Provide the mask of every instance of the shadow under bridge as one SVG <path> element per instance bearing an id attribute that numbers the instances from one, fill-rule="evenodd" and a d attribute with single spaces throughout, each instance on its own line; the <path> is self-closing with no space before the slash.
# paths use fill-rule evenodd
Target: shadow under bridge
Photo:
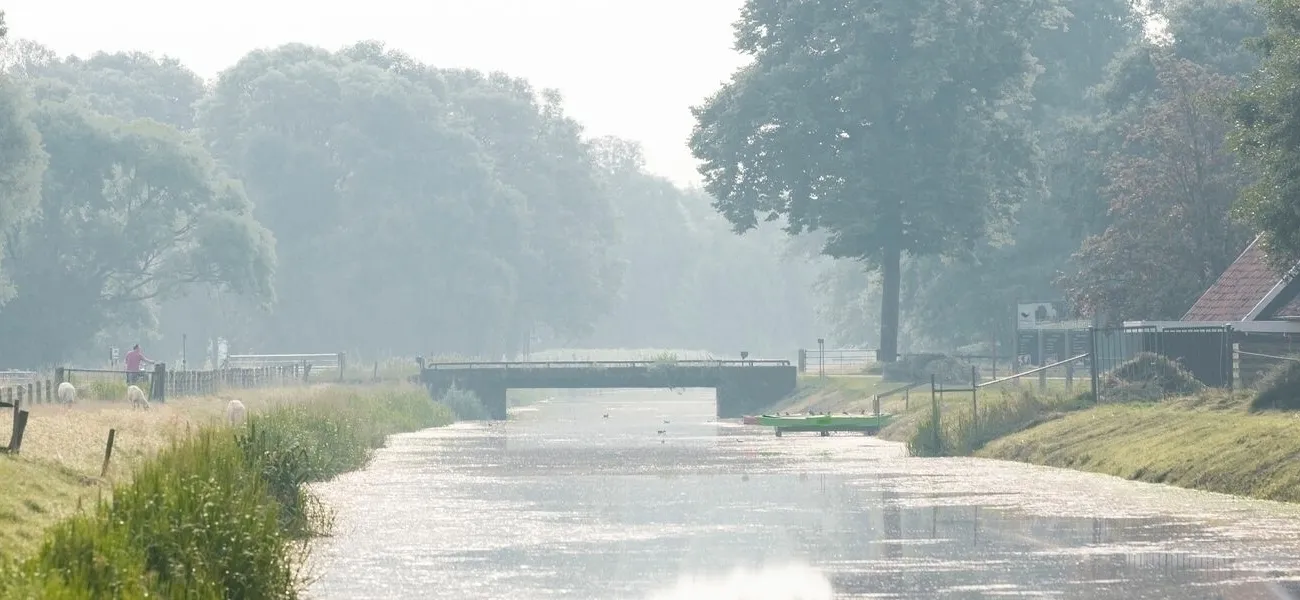
<path id="1" fill-rule="evenodd" d="M 736 418 L 763 410 L 793 392 L 796 386 L 797 368 L 786 360 L 697 360 L 692 361 L 574 361 L 532 362 L 456 362 L 426 363 L 421 370 L 421 381 L 437 399 L 453 386 L 476 394 L 494 419 L 505 419 L 507 411 L 506 391 L 510 389 L 685 388 L 715 388 L 716 413 L 719 418 Z"/>

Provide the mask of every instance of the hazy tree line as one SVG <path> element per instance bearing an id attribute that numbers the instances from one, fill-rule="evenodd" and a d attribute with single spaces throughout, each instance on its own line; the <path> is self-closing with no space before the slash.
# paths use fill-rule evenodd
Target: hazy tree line
<path id="1" fill-rule="evenodd" d="M 208 83 L 177 61 L 133 52 L 64 58 L 32 41 L 6 40 L 0 92 L 0 242 L 0 366 L 37 366 L 81 357 L 153 332 L 155 353 L 173 357 L 186 333 L 192 358 L 202 355 L 204 340 L 223 335 L 238 349 L 268 352 L 452 353 L 499 358 L 532 347 L 582 343 L 621 347 L 667 346 L 791 353 L 796 340 L 814 330 L 808 261 L 785 259 L 784 234 L 775 228 L 737 239 L 701 190 L 683 189 L 647 172 L 637 144 L 617 139 L 584 139 L 580 125 L 564 112 L 559 96 L 511 76 L 438 68 L 370 42 L 333 51 L 296 44 L 252 52 Z"/>
<path id="2" fill-rule="evenodd" d="M 1134 4 L 1126 0 L 1032 0 L 920 2 L 901 0 L 778 2 L 750 0 L 736 29 L 737 46 L 755 60 L 696 110 L 698 125 L 691 143 L 717 208 L 738 231 L 779 219 L 791 233 L 816 232 L 804 252 L 845 258 L 823 273 L 818 285 L 830 300 L 828 322 L 837 324 L 841 339 L 890 349 L 901 332 L 903 350 L 1010 341 L 1016 302 L 1068 298 L 1083 316 L 1099 311 L 1115 319 L 1177 319 L 1260 231 L 1281 266 L 1300 259 L 1300 177 L 1297 173 L 1300 50 L 1294 1 L 1268 0 L 1170 0 Z"/>

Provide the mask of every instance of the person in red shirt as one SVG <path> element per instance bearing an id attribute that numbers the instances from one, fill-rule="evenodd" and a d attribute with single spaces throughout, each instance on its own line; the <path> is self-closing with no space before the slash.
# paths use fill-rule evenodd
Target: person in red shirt
<path id="1" fill-rule="evenodd" d="M 145 356 L 137 343 L 125 356 L 125 360 L 127 375 L 127 383 L 130 385 L 146 379 L 145 375 L 141 370 L 142 363 L 153 363 L 155 362 Z"/>

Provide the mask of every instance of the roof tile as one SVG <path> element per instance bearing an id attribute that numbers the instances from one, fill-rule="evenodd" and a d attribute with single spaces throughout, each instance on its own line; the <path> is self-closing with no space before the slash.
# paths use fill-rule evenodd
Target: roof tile
<path id="1" fill-rule="evenodd" d="M 1210 287 L 1203 294 L 1180 320 L 1187 321 L 1243 321 L 1256 306 L 1282 279 L 1267 263 L 1263 250 L 1257 237 Z"/>

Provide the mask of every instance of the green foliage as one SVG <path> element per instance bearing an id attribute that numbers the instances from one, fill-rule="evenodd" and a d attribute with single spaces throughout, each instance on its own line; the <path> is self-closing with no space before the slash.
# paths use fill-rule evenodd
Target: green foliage
<path id="1" fill-rule="evenodd" d="M 972 379 L 972 365 L 959 359 L 936 353 L 922 353 L 902 356 L 899 361 L 882 365 L 881 374 L 885 381 L 916 383 L 928 383 L 933 375 L 937 383 L 970 386 Z M 978 376 L 978 368 L 974 374 Z"/>
<path id="2" fill-rule="evenodd" d="M 1122 153 L 1116 154 L 1106 167 L 1111 223 L 1102 233 L 1088 238 L 1072 259 L 1076 267 L 1061 280 L 1074 303 L 1088 314 L 1101 308 L 1125 318 L 1178 319 L 1250 241 L 1246 231 L 1227 217 L 1245 180 L 1236 160 L 1223 144 L 1228 125 L 1223 116 L 1224 103 L 1234 88 L 1232 80 L 1184 59 L 1155 54 L 1152 58 L 1159 84 L 1155 97 L 1129 133 Z"/>
<path id="3" fill-rule="evenodd" d="M 1300 360 L 1288 360 L 1272 369 L 1256 386 L 1258 390 L 1251 402 L 1250 407 L 1251 412 L 1266 410 L 1300 410 Z"/>
<path id="4" fill-rule="evenodd" d="M 977 415 L 968 407 L 944 410 L 937 420 L 932 416 L 920 420 L 916 430 L 906 442 L 911 456 L 969 456 L 992 441 L 1029 428 L 1068 412 L 1084 409 L 1093 405 L 1091 393 L 1085 393 L 1072 396 L 1042 397 L 1026 390 L 1015 394 L 982 395 Z"/>
<path id="5" fill-rule="evenodd" d="M 1300 163 L 1300 92 L 1300 22 L 1294 18 L 1299 7 L 1294 0 L 1259 0 L 1267 21 L 1267 33 L 1253 44 L 1263 58 L 1260 69 L 1250 76 L 1249 85 L 1238 95 L 1234 106 L 1235 128 L 1233 136 L 1234 147 L 1248 162 L 1258 178 L 1244 193 L 1238 206 L 1238 214 L 1263 233 L 1263 242 L 1271 260 L 1280 272 L 1287 272 L 1300 258 L 1300 177 L 1294 166 Z"/>
<path id="6" fill-rule="evenodd" d="M 1145 402 L 1154 401 L 1173 396 L 1182 396 L 1194 394 L 1204 390 L 1205 386 L 1178 363 L 1164 356 L 1149 352 L 1143 352 L 1124 362 L 1105 375 L 1101 383 L 1102 388 L 1099 392 L 1104 402 Z"/>
<path id="7" fill-rule="evenodd" d="M 45 598 L 75 599 L 168 597 L 201 598 L 297 598 L 301 582 L 295 538 L 321 532 L 324 514 L 313 508 L 303 483 L 326 480 L 342 472 L 362 467 L 388 434 L 450 423 L 450 410 L 431 402 L 421 388 L 405 387 L 368 392 L 343 389 L 311 404 L 288 404 L 251 418 L 235 435 L 223 428 L 203 430 L 176 443 L 143 466 L 129 484 L 119 487 L 90 514 L 75 517 L 53 529 L 38 554 L 21 564 L 5 566 L 0 572 L 0 599 Z"/>
<path id="8" fill-rule="evenodd" d="M 474 392 L 453 387 L 445 392 L 440 401 L 444 405 L 450 408 L 457 420 L 468 421 L 475 421 L 488 420 L 490 415 L 478 396 Z"/>
<path id="9" fill-rule="evenodd" d="M 83 347 L 108 323 L 143 325 L 152 319 L 151 301 L 182 295 L 194 284 L 205 283 L 270 301 L 273 297 L 274 251 L 271 235 L 250 217 L 251 206 L 236 184 L 223 177 L 199 142 L 155 121 L 122 122 L 67 104 L 46 103 L 34 116 L 50 160 L 42 186 L 39 215 L 5 232 L 4 247 L 12 262 L 12 277 L 20 292 L 0 316 L 0 336 L 26 341 L 0 348 L 0 361 L 9 364 L 53 364 L 73 349 Z"/>
<path id="10" fill-rule="evenodd" d="M 258 215 L 277 235 L 281 260 L 283 302 L 297 308 L 269 316 L 267 334 L 308 346 L 375 346 L 374 331 L 383 330 L 386 348 L 499 357 L 520 347 L 526 336 L 539 329 L 570 336 L 583 335 L 609 308 L 621 278 L 619 264 L 607 254 L 615 238 L 610 205 L 589 147 L 553 92 L 538 93 L 522 80 L 467 71 L 440 71 L 373 43 L 361 43 L 334 53 L 295 44 L 252 53 L 219 76 L 212 94 L 200 104 L 199 123 L 218 156 L 232 165 L 258 203 Z M 439 309 L 427 309 L 435 297 Z"/>
<path id="11" fill-rule="evenodd" d="M 124 379 L 92 379 L 82 384 L 78 384 L 73 380 L 74 385 L 78 385 L 78 397 L 90 400 L 113 401 L 121 401 L 125 400 L 128 387 Z"/>
<path id="12" fill-rule="evenodd" d="M 789 6 L 747 1 L 736 29 L 737 49 L 755 59 L 695 112 L 697 123 L 690 144 L 717 209 L 740 233 L 755 228 L 761 219 L 785 218 L 790 233 L 824 229 L 830 234 L 823 249 L 829 256 L 855 258 L 883 268 L 885 309 L 882 314 L 881 349 L 888 358 L 896 351 L 898 271 L 901 254 L 924 255 L 968 250 L 992 226 L 1004 226 L 1013 208 L 1035 185 L 1036 150 L 1026 118 L 1034 68 L 1029 49 L 1039 28 L 1064 15 L 1033 1 L 986 3 L 964 1 L 934 4 L 898 1 L 847 6 L 826 0 Z"/>
<path id="13" fill-rule="evenodd" d="M 16 228 L 32 216 L 40 197 L 40 182 L 46 167 L 46 154 L 42 151 L 40 136 L 28 117 L 28 104 L 19 89 L 4 75 L 0 73 L 0 233 Z M 14 291 L 10 284 L 9 264 L 11 255 L 6 247 L 0 246 L 0 306 L 12 297 Z"/>

